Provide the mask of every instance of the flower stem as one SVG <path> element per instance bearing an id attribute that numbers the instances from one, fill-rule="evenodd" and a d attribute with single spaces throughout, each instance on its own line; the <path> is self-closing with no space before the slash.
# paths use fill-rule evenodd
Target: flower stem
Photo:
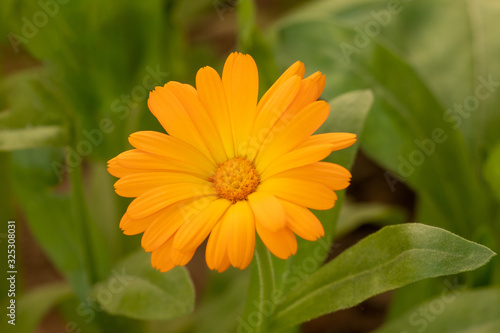
<path id="1" fill-rule="evenodd" d="M 274 270 L 270 254 L 266 247 L 257 236 L 254 263 L 253 261 L 249 286 L 245 308 L 243 314 L 238 320 L 240 328 L 244 327 L 254 333 L 261 333 L 268 332 L 269 325 L 273 314 L 275 305 L 273 301 L 273 296 L 275 288 L 275 281 Z"/>

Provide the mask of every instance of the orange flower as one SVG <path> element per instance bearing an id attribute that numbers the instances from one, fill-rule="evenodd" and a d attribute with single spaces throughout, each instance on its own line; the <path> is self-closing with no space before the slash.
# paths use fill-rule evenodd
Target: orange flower
<path id="1" fill-rule="evenodd" d="M 134 148 L 108 161 L 109 173 L 120 178 L 115 184 L 116 193 L 125 197 L 136 197 L 129 206 L 120 223 L 120 228 L 128 235 L 143 233 L 142 246 L 148 252 L 152 252 L 151 260 L 152 266 L 164 271 L 189 262 L 197 249 L 207 237 L 206 262 L 210 268 L 222 272 L 231 265 L 243 269 L 251 262 L 254 251 L 256 232 L 270 251 L 279 258 L 286 259 L 298 250 L 295 234 L 307 240 L 315 240 L 324 235 L 322 224 L 308 208 L 321 210 L 333 208 L 336 198 L 335 191 L 348 187 L 351 175 L 347 169 L 333 163 L 319 162 L 333 151 L 348 147 L 356 141 L 356 135 L 347 133 L 332 133 L 312 135 L 328 117 L 330 107 L 325 101 L 317 101 L 325 85 L 325 77 L 319 71 L 304 79 L 304 65 L 300 62 L 292 64 L 258 102 L 258 74 L 256 64 L 251 56 L 233 52 L 226 61 L 221 79 L 217 72 L 210 67 L 201 68 L 196 75 L 196 88 L 176 82 L 169 82 L 150 93 L 148 106 L 168 134 L 149 131 L 135 132 L 128 138 Z"/>

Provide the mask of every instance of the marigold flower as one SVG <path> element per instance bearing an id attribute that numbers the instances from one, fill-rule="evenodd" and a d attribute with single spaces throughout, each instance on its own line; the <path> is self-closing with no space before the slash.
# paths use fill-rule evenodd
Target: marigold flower
<path id="1" fill-rule="evenodd" d="M 199 246 L 208 238 L 205 254 L 208 267 L 221 272 L 232 266 L 242 269 L 247 268 L 253 257 L 256 233 L 274 256 L 285 259 L 298 251 L 295 235 L 313 241 L 324 235 L 323 226 L 309 209 L 325 210 L 333 207 L 337 197 L 334 191 L 347 188 L 351 177 L 349 171 L 334 163 L 319 162 L 333 151 L 348 147 L 356 141 L 356 135 L 348 133 L 332 133 L 312 135 L 328 117 L 330 106 L 324 101 L 317 101 L 324 88 L 325 76 L 318 72 L 304 78 L 304 65 L 300 62 L 293 63 L 258 101 L 258 73 L 256 64 L 251 56 L 233 52 L 226 61 L 221 78 L 212 67 L 204 67 L 199 70 L 196 77 L 196 90 L 192 85 L 170 82 L 150 92 L 148 107 L 168 134 L 149 131 L 135 132 L 128 138 L 134 149 L 122 153 L 108 162 L 109 173 L 120 178 L 115 184 L 115 191 L 121 196 L 134 198 L 120 222 L 120 227 L 127 236 L 142 233 L 142 248 L 151 253 L 152 266 L 162 271 L 188 263 Z"/>

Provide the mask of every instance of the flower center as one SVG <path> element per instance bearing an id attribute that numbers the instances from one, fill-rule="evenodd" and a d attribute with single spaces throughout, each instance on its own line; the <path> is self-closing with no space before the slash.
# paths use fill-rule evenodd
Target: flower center
<path id="1" fill-rule="evenodd" d="M 244 158 L 238 157 L 225 161 L 224 163 L 220 164 L 212 180 L 216 191 L 220 197 L 230 200 L 234 203 L 237 201 L 246 199 L 248 195 L 254 192 L 260 181 L 259 176 L 253 165 Z"/>

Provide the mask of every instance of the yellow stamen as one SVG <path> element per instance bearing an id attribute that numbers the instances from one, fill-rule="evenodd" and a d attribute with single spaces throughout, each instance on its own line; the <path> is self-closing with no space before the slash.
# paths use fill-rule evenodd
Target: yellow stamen
<path id="1" fill-rule="evenodd" d="M 258 185 L 260 180 L 259 176 L 253 165 L 244 158 L 242 156 L 225 161 L 224 163 L 220 164 L 212 180 L 216 191 L 220 197 L 230 200 L 234 203 L 237 201 L 246 199 L 248 195 L 254 192 Z"/>

